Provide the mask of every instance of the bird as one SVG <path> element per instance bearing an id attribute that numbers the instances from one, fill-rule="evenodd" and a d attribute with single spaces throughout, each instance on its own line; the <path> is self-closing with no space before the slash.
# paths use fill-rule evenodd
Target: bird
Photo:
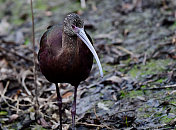
<path id="1" fill-rule="evenodd" d="M 69 13 L 65 17 L 61 26 L 58 24 L 52 26 L 48 28 L 41 38 L 40 42 L 40 46 L 39 50 L 38 55 L 39 66 L 42 73 L 48 81 L 55 84 L 56 88 L 57 97 L 59 110 L 60 124 L 59 129 L 62 130 L 62 98 L 60 93 L 60 89 L 58 85 L 58 83 L 68 83 L 74 86 L 74 94 L 72 108 L 71 112 L 72 118 L 72 129 L 75 129 L 76 102 L 76 101 L 78 85 L 88 77 L 92 67 L 93 61 L 93 57 L 94 57 L 97 63 L 100 72 L 100 76 L 103 77 L 103 70 L 100 61 L 96 52 L 93 46 L 93 43 L 91 38 L 84 28 L 84 21 L 78 14 L 74 13 Z"/>

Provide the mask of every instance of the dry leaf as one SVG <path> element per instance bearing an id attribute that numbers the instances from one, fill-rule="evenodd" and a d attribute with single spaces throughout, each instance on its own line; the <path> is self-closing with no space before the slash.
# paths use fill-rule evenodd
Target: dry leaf
<path id="1" fill-rule="evenodd" d="M 112 76 L 112 77 L 105 79 L 108 81 L 110 81 L 114 83 L 121 83 L 122 81 L 122 79 L 116 76 Z"/>
<path id="2" fill-rule="evenodd" d="M 63 98 L 68 98 L 73 95 L 73 92 L 67 92 L 63 94 L 62 97 Z"/>
<path id="3" fill-rule="evenodd" d="M 12 114 L 10 117 L 10 121 L 12 121 L 16 120 L 19 116 L 18 114 Z"/>
<path id="4" fill-rule="evenodd" d="M 101 102 L 99 102 L 98 105 L 98 107 L 104 110 L 107 110 L 108 112 L 109 109 L 106 104 L 105 104 Z"/>

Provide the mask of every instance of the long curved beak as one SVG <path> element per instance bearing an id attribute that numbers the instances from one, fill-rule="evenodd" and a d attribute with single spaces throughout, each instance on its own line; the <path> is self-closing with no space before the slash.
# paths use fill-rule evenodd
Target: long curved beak
<path id="1" fill-rule="evenodd" d="M 98 65 L 101 77 L 103 77 L 103 72 L 101 64 L 97 54 L 94 48 L 88 38 L 83 28 L 78 28 L 77 26 L 77 30 L 76 33 L 79 38 L 84 42 L 92 53 L 96 60 L 97 64 Z"/>

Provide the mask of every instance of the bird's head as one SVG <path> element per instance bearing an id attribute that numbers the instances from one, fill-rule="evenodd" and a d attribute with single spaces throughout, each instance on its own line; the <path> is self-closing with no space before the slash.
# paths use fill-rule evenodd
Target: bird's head
<path id="1" fill-rule="evenodd" d="M 78 28 L 84 28 L 84 22 L 82 18 L 81 20 L 81 18 L 78 14 L 72 13 L 70 14 L 69 14 L 65 17 L 64 22 L 64 26 L 63 30 L 64 28 L 64 33 L 65 33 L 69 36 L 75 36 L 78 34 L 76 34 L 78 30 Z"/>
<path id="2" fill-rule="evenodd" d="M 65 18 L 64 21 L 64 25 L 63 29 L 64 33 L 68 34 L 67 35 L 72 37 L 73 36 L 78 36 L 87 46 L 94 56 L 96 60 L 97 64 L 99 68 L 101 77 L 103 77 L 103 72 L 102 67 L 97 54 L 95 50 L 87 36 L 84 30 L 84 23 L 83 19 L 80 18 L 80 16 L 74 13 L 70 13 L 72 14 L 68 14 Z"/>

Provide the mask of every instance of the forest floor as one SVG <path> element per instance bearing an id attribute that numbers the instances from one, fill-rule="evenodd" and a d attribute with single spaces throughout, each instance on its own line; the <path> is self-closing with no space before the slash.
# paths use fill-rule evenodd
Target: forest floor
<path id="1" fill-rule="evenodd" d="M 71 12 L 75 12 L 81 15 L 85 21 L 85 28 L 94 41 L 94 46 L 100 58 L 104 72 L 104 78 L 100 78 L 99 72 L 95 61 L 90 75 L 85 81 L 81 83 L 78 89 L 76 125 L 77 130 L 100 129 L 162 129 L 172 129 L 176 128 L 176 54 L 175 46 L 176 42 L 176 0 L 112 0 L 87 0 L 85 9 L 81 8 L 79 0 L 38 0 L 34 2 L 35 25 L 36 49 L 36 55 L 39 49 L 39 42 L 42 35 L 46 30 L 48 26 L 55 24 L 62 24 L 64 16 Z M 6 130 L 9 129 L 57 129 L 59 125 L 59 112 L 54 84 L 49 83 L 41 73 L 36 58 L 37 66 L 37 82 L 39 93 L 39 113 L 40 117 L 35 122 L 35 92 L 33 70 L 32 33 L 32 27 L 30 5 L 30 1 L 0 0 L 0 91 L 1 95 L 0 100 L 0 129 Z M 63 100 L 63 128 L 68 130 L 71 126 L 71 109 L 74 87 L 68 84 L 61 84 L 61 92 Z"/>

